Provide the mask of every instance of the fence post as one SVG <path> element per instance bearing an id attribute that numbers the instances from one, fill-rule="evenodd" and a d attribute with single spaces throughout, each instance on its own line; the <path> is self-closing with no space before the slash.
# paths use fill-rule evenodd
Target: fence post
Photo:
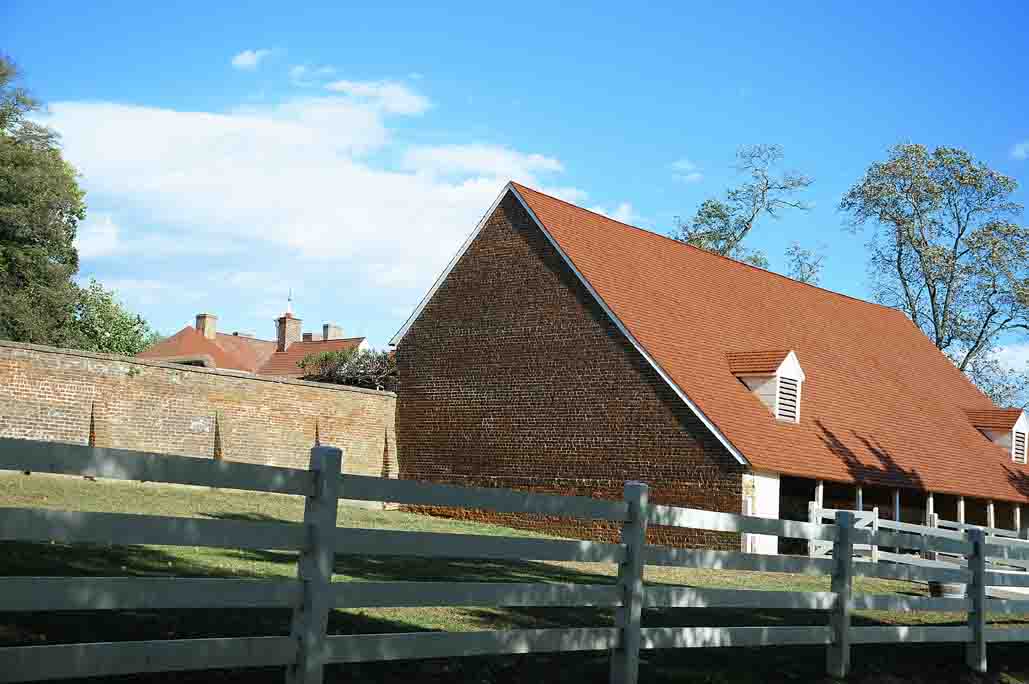
<path id="1" fill-rule="evenodd" d="M 966 664 L 976 672 L 983 673 L 987 672 L 987 660 L 985 634 L 986 610 L 985 612 L 986 594 L 985 574 L 986 570 L 986 534 L 984 530 L 976 528 L 967 531 L 968 537 L 973 546 L 972 553 L 968 558 L 968 568 L 972 575 L 967 592 L 969 603 L 968 623 L 971 631 L 971 640 L 966 646 Z"/>
<path id="2" fill-rule="evenodd" d="M 622 606 L 616 609 L 615 622 L 620 631 L 619 645 L 611 654 L 610 684 L 637 684 L 638 679 L 641 620 L 643 598 L 643 554 L 646 536 L 647 521 L 648 485 L 641 482 L 627 482 L 624 486 L 624 499 L 628 506 L 628 519 L 622 524 L 621 541 L 625 546 L 625 559 L 619 564 L 618 581 L 622 597 Z"/>
<path id="3" fill-rule="evenodd" d="M 808 504 L 808 522 L 814 524 L 821 524 L 820 509 L 817 501 L 810 501 Z M 808 555 L 813 558 L 816 554 L 816 540 L 808 540 Z"/>
<path id="4" fill-rule="evenodd" d="M 827 671 L 829 675 L 838 678 L 843 678 L 848 675 L 850 667 L 850 635 L 852 579 L 853 575 L 853 543 L 854 513 L 841 511 L 836 514 L 837 537 L 833 546 L 833 572 L 831 580 L 831 591 L 836 594 L 836 600 L 830 615 L 830 626 L 832 633 L 832 642 L 827 648 Z"/>
<path id="5" fill-rule="evenodd" d="M 879 546 L 874 542 L 879 532 L 879 509 L 876 505 L 873 509 L 873 516 L 871 530 L 872 535 L 871 556 L 872 563 L 879 563 Z"/>
<path id="6" fill-rule="evenodd" d="M 317 446 L 311 450 L 310 468 L 315 474 L 315 492 L 305 500 L 304 521 L 308 537 L 307 545 L 300 555 L 298 562 L 298 577 L 302 585 L 302 598 L 294 610 L 290 634 L 297 642 L 297 662 L 286 669 L 286 684 L 322 684 L 326 655 L 325 644 L 328 616 L 331 606 L 330 585 L 334 563 L 336 520 L 341 483 L 342 450 L 333 447 Z"/>

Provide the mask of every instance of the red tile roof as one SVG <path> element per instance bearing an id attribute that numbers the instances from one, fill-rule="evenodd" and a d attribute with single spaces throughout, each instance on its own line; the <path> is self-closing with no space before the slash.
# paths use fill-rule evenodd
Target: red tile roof
<path id="1" fill-rule="evenodd" d="M 738 352 L 729 352 L 727 356 L 730 372 L 737 375 L 774 375 L 791 350 L 772 350 L 774 351 Z"/>
<path id="2" fill-rule="evenodd" d="M 205 365 L 219 368 L 253 372 L 257 366 L 257 360 L 260 355 L 257 346 L 271 344 L 271 351 L 274 351 L 275 343 L 228 335 L 217 335 L 214 340 L 209 339 L 191 326 L 187 326 L 175 334 L 159 342 L 136 356 L 156 360 L 180 361 L 188 359 L 197 359 L 205 361 Z M 253 352 L 247 350 L 251 343 L 255 343 Z"/>
<path id="3" fill-rule="evenodd" d="M 613 220 L 519 185 L 511 185 L 602 301 L 657 364 L 755 469 L 825 480 L 877 484 L 1005 500 L 1026 501 L 1029 494 L 1029 468 L 1011 462 L 1008 451 L 989 442 L 970 421 L 965 411 L 993 411 L 997 408 L 899 311 L 807 285 Z M 778 422 L 733 374 L 727 354 L 774 349 L 795 350 L 806 375 L 800 424 Z"/>
<path id="4" fill-rule="evenodd" d="M 302 377 L 303 371 L 296 365 L 307 355 L 321 352 L 351 349 L 361 345 L 365 338 L 359 337 L 327 340 L 293 342 L 284 352 L 276 352 L 258 369 L 257 374 L 281 377 Z"/>
<path id="5" fill-rule="evenodd" d="M 1021 409 L 990 409 L 988 410 L 972 410 L 966 411 L 969 421 L 974 427 L 982 429 L 1012 430 L 1023 412 Z"/>
<path id="6" fill-rule="evenodd" d="M 303 373 L 297 365 L 307 354 L 358 347 L 365 341 L 364 337 L 336 339 L 325 341 L 301 341 L 292 343 L 284 352 L 276 352 L 276 341 L 262 340 L 248 336 L 217 333 L 215 339 L 207 339 L 192 326 L 187 326 L 175 334 L 152 346 L 136 356 L 155 360 L 178 361 L 197 359 L 211 367 L 244 371 L 264 375 L 299 378 Z"/>

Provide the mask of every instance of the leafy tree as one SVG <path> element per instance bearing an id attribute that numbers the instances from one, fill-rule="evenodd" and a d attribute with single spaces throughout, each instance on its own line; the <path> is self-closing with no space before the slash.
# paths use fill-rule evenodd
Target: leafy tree
<path id="1" fill-rule="evenodd" d="M 820 279 L 825 257 L 821 248 L 817 251 L 803 248 L 800 243 L 795 241 L 786 249 L 786 255 L 789 267 L 789 277 L 804 283 L 817 285 Z"/>
<path id="2" fill-rule="evenodd" d="M 130 312 L 116 299 L 113 291 L 107 290 L 95 280 L 91 280 L 87 287 L 81 289 L 77 300 L 74 324 L 77 347 L 89 351 L 134 356 L 161 339 L 141 316 Z"/>
<path id="3" fill-rule="evenodd" d="M 967 372 L 981 390 L 999 406 L 1029 409 L 1029 364 L 1023 369 L 1009 369 L 998 357 L 999 350 L 994 349 L 978 355 L 970 361 Z"/>
<path id="4" fill-rule="evenodd" d="M 788 209 L 806 210 L 810 207 L 794 197 L 813 183 L 812 179 L 796 172 L 788 171 L 776 175 L 776 168 L 783 159 L 782 146 L 762 144 L 742 147 L 738 150 L 736 168 L 739 173 L 749 176 L 749 180 L 735 187 L 728 189 L 724 200 L 709 198 L 702 203 L 691 221 L 678 221 L 676 239 L 709 251 L 765 268 L 770 265 L 762 251 L 749 249 L 742 244 L 762 216 L 777 218 Z"/>
<path id="5" fill-rule="evenodd" d="M 391 352 L 353 348 L 307 355 L 297 365 L 305 371 L 303 378 L 309 380 L 361 387 L 369 389 L 396 389 L 398 376 L 395 358 Z"/>
<path id="6" fill-rule="evenodd" d="M 1029 331 L 1029 230 L 1012 220 L 1021 215 L 1022 207 L 1011 199 L 1018 182 L 992 169 L 963 150 L 941 146 L 931 151 L 918 144 L 900 144 L 892 148 L 886 161 L 875 162 L 843 198 L 839 207 L 850 214 L 855 232 L 868 222 L 874 230 L 869 243 L 869 269 L 877 301 L 903 310 L 931 340 L 996 401 L 1004 403 L 1011 394 L 1004 388 L 1018 382 L 990 360 L 1000 341 Z"/>
<path id="7" fill-rule="evenodd" d="M 7 57 L 0 56 L 0 338 L 45 344 L 66 345 L 74 343 L 74 318 L 77 289 L 71 278 L 78 269 L 78 257 L 73 243 L 78 222 L 85 217 L 84 195 L 77 183 L 75 170 L 62 158 L 56 132 L 29 120 L 28 116 L 42 107 L 25 89 L 14 85 L 18 75 L 15 65 Z"/>

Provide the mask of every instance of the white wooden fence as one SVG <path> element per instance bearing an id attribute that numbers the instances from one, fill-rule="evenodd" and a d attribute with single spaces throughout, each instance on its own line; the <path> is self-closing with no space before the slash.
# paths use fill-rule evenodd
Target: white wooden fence
<path id="1" fill-rule="evenodd" d="M 986 601 L 986 583 L 1029 585 L 1029 578 L 987 572 L 985 556 L 996 553 L 979 529 L 952 538 L 856 529 L 852 514 L 836 513 L 834 525 L 761 518 L 649 504 L 646 484 L 627 483 L 622 502 L 451 486 L 340 474 L 341 452 L 337 448 L 313 448 L 309 471 L 19 440 L 0 440 L 0 468 L 220 487 L 306 496 L 304 523 L 258 522 L 0 508 L 0 540 L 77 543 L 179 545 L 300 551 L 297 580 L 146 578 L 0 578 L 0 611 L 113 610 L 192 608 L 290 607 L 295 611 L 290 636 L 84 643 L 0 648 L 0 681 L 21 681 L 182 670 L 284 665 L 288 682 L 321 682 L 325 664 L 498 654 L 579 651 L 609 651 L 612 683 L 637 683 L 640 650 L 740 646 L 824 645 L 829 673 L 841 677 L 849 671 L 851 644 L 911 642 L 965 643 L 967 663 L 976 670 L 985 670 L 987 642 L 1029 640 L 1029 629 L 986 629 L 985 611 L 1029 612 L 1029 601 Z M 619 543 L 336 528 L 335 517 L 339 498 L 600 519 L 622 525 Z M 388 606 L 604 606 L 616 609 L 615 627 L 439 633 L 327 635 L 326 618 L 331 609 Z M 617 585 L 414 582 L 330 582 L 335 554 L 618 563 Z M 775 592 L 643 585 L 642 568 L 649 565 L 831 575 L 830 592 Z M 670 548 L 644 544 L 648 524 L 834 542 L 831 559 Z M 642 609 L 663 607 L 825 610 L 826 626 L 736 627 L 641 627 Z M 968 599 L 926 598 L 852 593 L 852 577 L 860 576 L 965 582 L 971 586 Z M 855 543 L 960 553 L 970 558 L 967 569 L 854 563 Z M 970 611 L 965 626 L 850 626 L 854 609 Z"/>
<path id="2" fill-rule="evenodd" d="M 855 515 L 857 528 L 892 530 L 925 537 L 936 537 L 961 540 L 967 538 L 967 532 L 974 530 L 982 531 L 992 552 L 986 559 L 987 569 L 1003 572 L 1029 571 L 1029 562 L 1024 555 L 1029 549 L 1029 542 L 1026 538 L 1026 530 L 1021 531 L 981 526 L 940 519 L 937 513 L 928 515 L 927 524 L 923 525 L 878 518 L 878 507 L 868 511 L 848 511 Z M 911 554 L 912 549 L 896 548 L 887 551 L 872 547 L 855 545 L 856 550 L 870 550 L 866 557 L 873 562 L 883 561 L 895 563 L 928 567 L 955 568 L 968 567 L 968 560 L 961 554 L 933 551 Z M 816 502 L 809 502 L 809 521 L 818 522 L 833 520 L 842 509 L 819 508 Z M 809 556 L 818 557 L 832 555 L 832 545 L 824 542 L 811 542 L 809 546 Z"/>

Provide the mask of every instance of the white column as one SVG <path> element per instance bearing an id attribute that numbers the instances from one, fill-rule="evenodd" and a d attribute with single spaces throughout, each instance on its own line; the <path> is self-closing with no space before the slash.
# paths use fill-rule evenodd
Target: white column
<path id="1" fill-rule="evenodd" d="M 965 499 L 962 495 L 958 500 L 957 505 L 957 522 L 964 524 L 965 522 Z"/>
<path id="2" fill-rule="evenodd" d="M 928 492 L 926 502 L 926 523 L 929 524 L 935 512 L 934 501 L 934 497 L 932 492 Z"/>
<path id="3" fill-rule="evenodd" d="M 1019 537 L 1021 537 L 1022 526 L 1021 515 L 1021 504 L 1014 504 L 1013 515 L 1015 532 L 1019 533 Z"/>
<path id="4" fill-rule="evenodd" d="M 824 507 L 824 482 L 821 480 L 817 480 L 815 488 L 815 502 L 819 509 Z"/>
<path id="5" fill-rule="evenodd" d="M 863 488 L 861 485 L 857 485 L 856 492 L 856 505 L 855 507 L 857 511 L 863 511 Z"/>
<path id="6" fill-rule="evenodd" d="M 894 489 L 893 493 L 893 497 L 894 519 L 897 523 L 901 521 L 900 500 L 900 489 Z"/>
<path id="7" fill-rule="evenodd" d="M 996 528 L 995 511 L 995 507 L 994 503 L 991 499 L 987 504 L 987 527 L 992 528 Z"/>

